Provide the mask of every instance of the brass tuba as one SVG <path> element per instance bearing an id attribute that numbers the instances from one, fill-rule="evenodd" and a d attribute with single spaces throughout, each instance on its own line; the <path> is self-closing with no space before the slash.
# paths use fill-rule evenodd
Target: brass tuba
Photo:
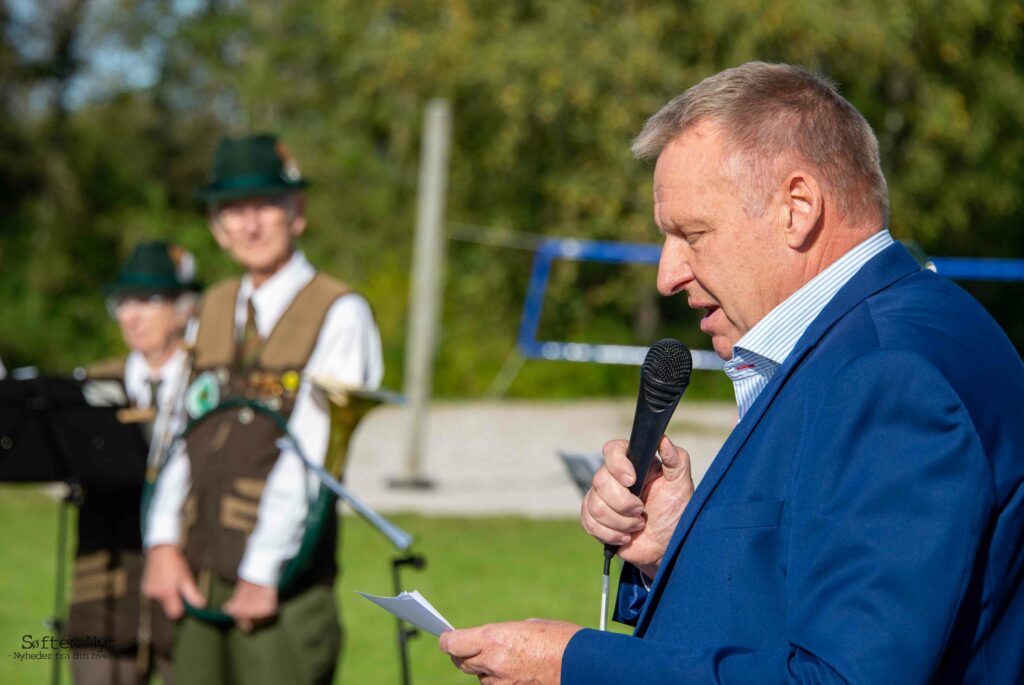
<path id="1" fill-rule="evenodd" d="M 330 426 L 327 449 L 323 467 L 336 479 L 341 480 L 347 461 L 351 439 L 360 421 L 372 410 L 381 404 L 402 403 L 403 399 L 400 395 L 384 391 L 376 391 L 353 387 L 332 379 L 320 377 L 309 377 L 314 388 L 324 393 L 329 407 Z"/>

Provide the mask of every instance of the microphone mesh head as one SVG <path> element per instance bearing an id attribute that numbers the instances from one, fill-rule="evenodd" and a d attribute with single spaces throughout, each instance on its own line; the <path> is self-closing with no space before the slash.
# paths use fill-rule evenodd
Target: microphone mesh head
<path id="1" fill-rule="evenodd" d="M 649 378 L 662 384 L 685 387 L 688 383 L 692 369 L 692 360 L 690 351 L 686 345 L 675 339 L 667 338 L 658 341 L 651 346 L 642 365 L 641 374 L 643 378 Z"/>

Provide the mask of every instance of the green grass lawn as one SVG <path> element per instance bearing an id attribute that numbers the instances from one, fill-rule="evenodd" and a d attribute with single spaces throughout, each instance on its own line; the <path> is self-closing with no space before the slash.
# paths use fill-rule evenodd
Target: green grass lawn
<path id="1" fill-rule="evenodd" d="M 455 627 L 468 627 L 482 623 L 536 617 L 558 618 L 596 627 L 599 603 L 601 548 L 572 521 L 539 521 L 517 518 L 435 518 L 403 514 L 392 519 L 416 538 L 415 551 L 427 557 L 427 567 L 423 571 L 403 570 L 403 590 L 419 590 Z M 20 647 L 22 634 L 45 635 L 42 620 L 52 612 L 58 504 L 33 487 L 0 486 L 0 683 L 15 685 L 49 682 L 49 662 L 17 662 L 9 655 Z M 392 595 L 390 559 L 395 555 L 386 540 L 358 517 L 345 517 L 342 534 L 342 574 L 337 588 L 345 629 L 345 645 L 337 684 L 370 685 L 398 683 L 400 670 L 393 617 L 357 595 L 356 590 L 381 595 Z M 425 633 L 412 639 L 410 653 L 414 685 L 454 685 L 477 682 L 453 669 L 447 657 L 438 651 L 435 637 Z"/>

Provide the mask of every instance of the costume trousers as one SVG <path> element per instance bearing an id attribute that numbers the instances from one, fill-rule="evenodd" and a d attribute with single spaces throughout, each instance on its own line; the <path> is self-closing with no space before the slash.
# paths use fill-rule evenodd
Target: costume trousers
<path id="1" fill-rule="evenodd" d="M 71 677 L 74 685 L 145 685 L 149 683 L 154 672 L 159 674 L 164 685 L 174 685 L 173 667 L 170 659 L 164 656 L 157 655 L 153 664 L 147 672 L 141 674 L 138 659 L 138 654 L 134 651 L 126 653 L 115 653 L 108 650 L 94 649 L 73 650 L 71 665 Z"/>
<path id="2" fill-rule="evenodd" d="M 342 636 L 333 587 L 317 585 L 282 602 L 275 622 L 246 633 L 233 626 L 216 626 L 187 615 L 178 623 L 174 659 L 176 682 L 194 685 L 277 685 L 284 683 L 299 685 L 328 685 L 332 682 L 340 653 Z M 232 584 L 212 577 L 208 594 L 208 607 L 219 607 L 229 599 L 233 590 Z"/>

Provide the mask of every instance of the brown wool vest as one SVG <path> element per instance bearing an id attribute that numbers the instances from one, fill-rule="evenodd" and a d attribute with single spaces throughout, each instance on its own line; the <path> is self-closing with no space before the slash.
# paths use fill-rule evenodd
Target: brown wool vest
<path id="1" fill-rule="evenodd" d="M 194 423 L 186 439 L 191 470 L 191 489 L 183 510 L 184 548 L 186 558 L 199 577 L 208 571 L 229 582 L 237 582 L 237 573 L 249 536 L 256 525 L 260 500 L 268 476 L 280 454 L 274 442 L 283 434 L 278 424 L 264 414 L 244 409 L 214 409 Z M 299 379 L 313 351 L 330 306 L 349 291 L 347 286 L 319 273 L 296 296 L 259 349 L 255 362 L 243 371 L 241 353 L 235 327 L 235 310 L 240 279 L 233 279 L 211 288 L 203 299 L 192 374 L 193 380 L 203 373 L 212 373 L 219 387 L 220 401 L 241 398 L 257 401 L 275 411 L 287 422 L 294 405 Z M 295 584 L 300 589 L 321 581 L 331 582 L 336 572 L 335 558 L 337 531 L 336 517 L 329 516 L 308 569 Z"/>
<path id="2" fill-rule="evenodd" d="M 86 489 L 78 514 L 76 554 L 66 637 L 84 642 L 106 644 L 115 652 L 131 651 L 138 646 L 150 644 L 163 654 L 170 654 L 173 644 L 173 625 L 155 603 L 142 599 L 140 589 L 142 567 L 140 510 L 142 486 L 140 481 L 138 488 L 95 496 Z M 97 363 L 86 368 L 86 377 L 91 380 L 115 380 L 124 383 L 126 358 L 121 358 Z M 130 421 L 141 420 L 143 413 L 134 414 L 131 406 L 127 414 Z"/>

